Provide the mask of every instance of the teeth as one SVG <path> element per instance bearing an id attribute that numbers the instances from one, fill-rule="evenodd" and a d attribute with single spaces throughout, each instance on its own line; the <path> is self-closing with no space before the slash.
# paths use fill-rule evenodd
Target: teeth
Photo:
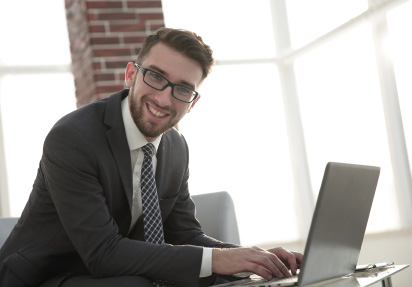
<path id="1" fill-rule="evenodd" d="M 155 116 L 160 118 L 165 116 L 167 114 L 165 114 L 153 109 L 153 108 L 149 106 L 149 109 Z"/>

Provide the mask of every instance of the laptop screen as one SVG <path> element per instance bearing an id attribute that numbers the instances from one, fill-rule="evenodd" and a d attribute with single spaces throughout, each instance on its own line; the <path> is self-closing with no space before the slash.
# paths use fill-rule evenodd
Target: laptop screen
<path id="1" fill-rule="evenodd" d="M 380 167 L 367 166 L 329 162 L 326 167 L 306 244 L 301 271 L 299 275 L 299 285 L 305 285 L 352 273 L 355 271 L 369 216 L 380 172 Z"/>

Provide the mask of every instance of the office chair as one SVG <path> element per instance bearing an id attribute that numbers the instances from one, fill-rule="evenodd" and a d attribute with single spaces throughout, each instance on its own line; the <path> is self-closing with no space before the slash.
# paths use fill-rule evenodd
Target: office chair
<path id="1" fill-rule="evenodd" d="M 231 196 L 226 192 L 216 192 L 207 194 L 193 195 L 192 198 L 196 206 L 196 216 L 200 222 L 203 230 L 207 235 L 222 241 L 236 244 L 240 244 L 240 240 L 234 205 Z M 4 243 L 17 222 L 19 218 L 15 217 L 6 217 L 4 218 L 0 218 L 0 248 Z"/>
<path id="2" fill-rule="evenodd" d="M 15 217 L 7 217 L 3 218 L 0 218 L 0 249 L 4 243 L 14 227 L 17 222 L 19 218 Z"/>
<path id="3" fill-rule="evenodd" d="M 192 195 L 192 198 L 196 206 L 196 216 L 200 223 L 205 234 L 221 241 L 236 244 L 240 244 L 240 239 L 235 211 L 233 201 L 229 193 L 222 191 L 224 192 L 207 193 L 209 194 Z"/>

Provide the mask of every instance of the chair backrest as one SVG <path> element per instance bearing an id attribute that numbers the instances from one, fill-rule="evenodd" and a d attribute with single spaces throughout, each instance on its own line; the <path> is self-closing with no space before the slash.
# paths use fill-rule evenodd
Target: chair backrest
<path id="1" fill-rule="evenodd" d="M 240 244 L 240 239 L 234 205 L 231 197 L 228 192 L 221 192 L 209 193 L 207 194 L 193 195 L 192 198 L 196 206 L 196 216 L 200 223 L 205 234 L 221 241 L 236 244 Z"/>
<path id="2" fill-rule="evenodd" d="M 193 195 L 192 198 L 196 206 L 196 216 L 200 222 L 203 230 L 207 235 L 224 242 L 240 244 L 240 240 L 236 216 L 233 201 L 228 192 L 216 192 L 207 194 Z M 15 217 L 9 217 L 7 218 L 0 218 L 0 249 L 13 229 L 19 218 Z"/>
<path id="3" fill-rule="evenodd" d="M 7 218 L 0 218 L 0 249 L 8 237 L 18 220 L 18 218 L 14 217 L 11 217 Z"/>

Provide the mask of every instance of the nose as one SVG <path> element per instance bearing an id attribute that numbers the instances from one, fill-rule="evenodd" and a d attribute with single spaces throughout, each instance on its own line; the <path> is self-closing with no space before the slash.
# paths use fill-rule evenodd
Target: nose
<path id="1" fill-rule="evenodd" d="M 172 88 L 173 87 L 169 86 L 164 89 L 165 90 L 159 91 L 158 90 L 155 97 L 158 103 L 161 107 L 166 107 L 171 105 L 173 100 L 172 92 Z"/>

